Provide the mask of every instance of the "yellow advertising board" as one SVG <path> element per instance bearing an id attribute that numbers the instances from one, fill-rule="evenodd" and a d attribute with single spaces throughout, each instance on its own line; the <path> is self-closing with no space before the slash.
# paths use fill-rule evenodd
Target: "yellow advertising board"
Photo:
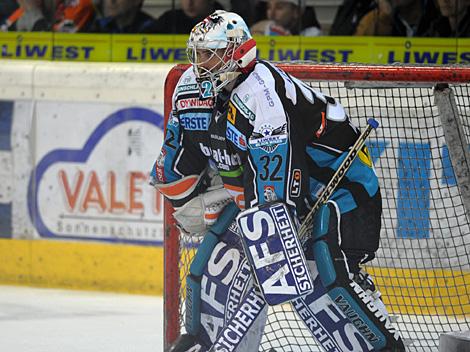
<path id="1" fill-rule="evenodd" d="M 112 55 L 110 61 L 117 62 L 146 62 L 167 63 L 171 62 L 182 63 L 187 62 L 186 51 L 186 42 L 187 36 L 177 35 L 122 35 L 118 36 L 114 35 L 112 39 Z"/>
<path id="2" fill-rule="evenodd" d="M 386 64 L 396 62 L 418 64 L 470 64 L 470 39 L 373 37 L 302 37 L 296 36 L 278 37 L 256 37 L 259 58 L 274 61 L 309 61 L 329 63 L 363 63 Z M 119 62 L 187 63 L 185 48 L 187 35 L 125 35 L 46 33 L 0 33 L 0 59 L 19 59 L 102 62 L 102 61 Z"/>

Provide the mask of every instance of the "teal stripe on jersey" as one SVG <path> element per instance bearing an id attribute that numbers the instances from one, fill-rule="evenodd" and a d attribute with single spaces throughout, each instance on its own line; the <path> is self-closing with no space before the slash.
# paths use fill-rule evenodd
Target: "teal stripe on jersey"
<path id="1" fill-rule="evenodd" d="M 359 201 L 356 197 L 361 196 L 367 196 L 371 197 L 376 194 L 379 186 L 378 181 L 374 169 L 362 161 L 357 157 L 352 164 L 345 176 L 347 181 L 342 187 L 333 194 L 332 199 L 337 201 L 342 213 L 354 209 Z M 311 179 L 310 189 L 313 196 L 318 195 L 319 185 L 325 184 L 330 180 L 325 178 L 325 173 L 332 176 L 339 167 L 346 156 L 348 152 L 344 152 L 339 158 L 335 155 L 329 153 L 314 147 L 307 147 L 307 154 L 310 156 L 317 168 L 314 173 L 310 175 Z"/>

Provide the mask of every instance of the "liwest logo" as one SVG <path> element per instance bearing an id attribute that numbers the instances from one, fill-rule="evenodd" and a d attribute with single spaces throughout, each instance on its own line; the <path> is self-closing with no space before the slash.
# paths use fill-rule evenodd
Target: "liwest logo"
<path id="1" fill-rule="evenodd" d="M 140 170 L 140 166 L 151 158 L 140 145 L 145 141 L 151 144 L 156 134 L 163 132 L 163 116 L 153 111 L 141 108 L 131 108 L 117 111 L 99 123 L 88 138 L 81 149 L 53 149 L 40 160 L 32 174 L 28 187 L 29 213 L 32 221 L 39 235 L 43 237 L 104 240 L 110 241 L 162 243 L 161 225 L 161 197 L 156 191 L 147 186 L 148 174 Z M 77 136 L 84 130 L 76 129 Z M 44 147 L 52 145 L 44 141 Z M 149 124 L 155 128 L 148 128 Z"/>

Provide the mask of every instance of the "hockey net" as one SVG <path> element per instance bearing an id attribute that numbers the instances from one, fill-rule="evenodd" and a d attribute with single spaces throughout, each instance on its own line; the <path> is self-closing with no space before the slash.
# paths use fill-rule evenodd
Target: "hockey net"
<path id="1" fill-rule="evenodd" d="M 339 99 L 356 125 L 365 128 L 367 118 L 373 117 L 379 120 L 381 126 L 367 141 L 382 190 L 383 206 L 381 244 L 377 256 L 365 270 L 373 276 L 396 326 L 407 343 L 409 351 L 437 351 L 440 333 L 470 329 L 470 233 L 469 222 L 470 178 L 468 152 L 470 133 L 470 67 L 369 66 L 365 65 L 322 65 L 310 63 L 279 64 L 286 71 L 326 94 Z M 175 341 L 184 331 L 184 278 L 194 252 L 195 240 L 178 233 L 171 216 L 171 206 L 165 204 L 165 347 Z M 310 334 L 288 305 L 271 307 L 260 351 L 321 351 Z M 173 89 L 186 66 L 180 65 L 173 68 L 167 78 L 165 92 L 165 117 L 169 114 Z"/>

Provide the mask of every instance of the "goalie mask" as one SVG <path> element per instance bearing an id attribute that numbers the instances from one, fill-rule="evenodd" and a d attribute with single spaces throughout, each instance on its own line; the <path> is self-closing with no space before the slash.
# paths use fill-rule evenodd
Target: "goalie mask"
<path id="1" fill-rule="evenodd" d="M 256 58 L 256 43 L 243 19 L 235 13 L 218 10 L 197 24 L 192 30 L 187 45 L 187 53 L 197 79 L 202 98 L 208 98 L 217 94 L 224 87 L 235 79 L 240 73 L 249 71 L 254 66 Z"/>

